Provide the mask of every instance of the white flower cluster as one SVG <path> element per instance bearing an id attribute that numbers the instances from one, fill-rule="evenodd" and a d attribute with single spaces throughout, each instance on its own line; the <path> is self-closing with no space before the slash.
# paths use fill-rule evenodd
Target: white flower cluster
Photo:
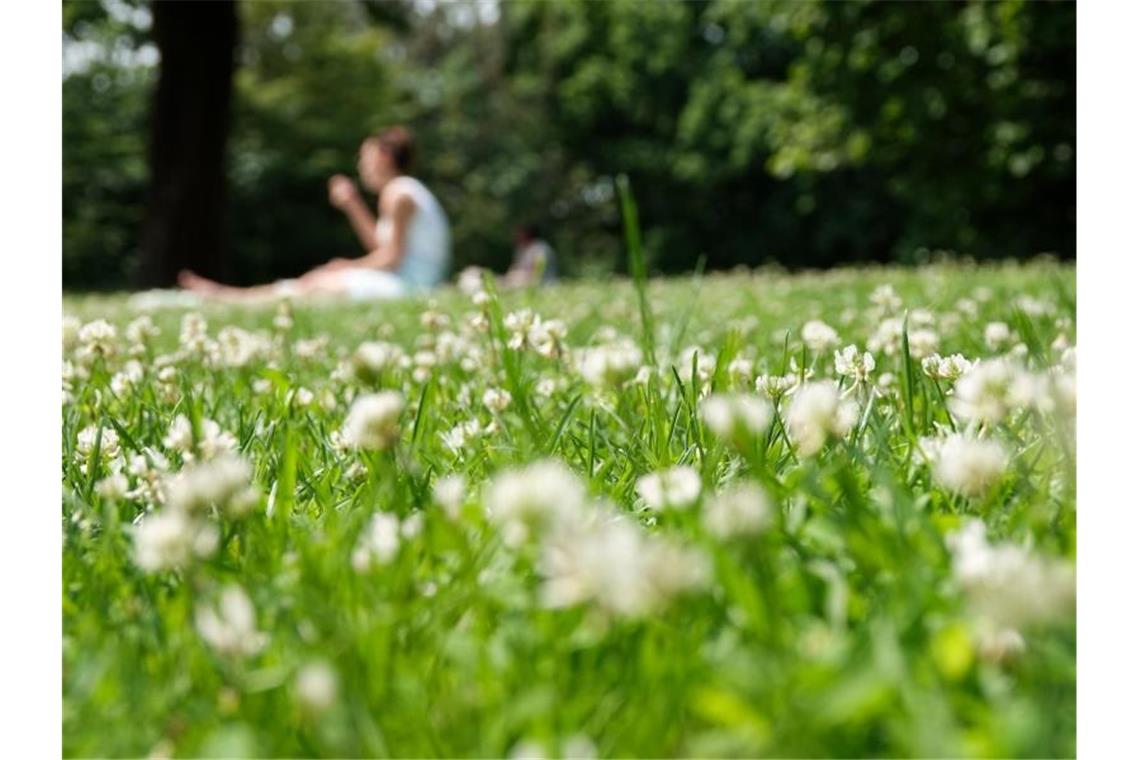
<path id="1" fill-rule="evenodd" d="M 504 318 L 504 326 L 508 332 L 508 347 L 515 351 L 530 349 L 547 358 L 555 358 L 560 355 L 563 341 L 566 335 L 566 324 L 560 320 L 545 320 L 528 308 L 507 314 Z"/>
<path id="2" fill-rule="evenodd" d="M 681 465 L 645 475 L 639 478 L 635 485 L 635 490 L 651 510 L 658 511 L 685 509 L 692 506 L 700 496 L 701 488 L 701 479 L 699 473 L 692 467 Z"/>
<path id="3" fill-rule="evenodd" d="M 936 482 L 953 491 L 971 497 L 983 496 L 1002 478 L 1008 463 L 1008 457 L 1004 448 L 1000 443 L 956 432 L 943 438 L 925 438 L 920 442 L 924 453 L 932 462 L 932 473 Z"/>
<path id="4" fill-rule="evenodd" d="M 867 352 L 860 353 L 855 345 L 849 345 L 841 351 L 834 351 L 834 360 L 836 375 L 849 378 L 857 385 L 867 382 L 876 365 L 874 358 L 871 353 Z"/>
<path id="5" fill-rule="evenodd" d="M 808 383 L 796 392 L 788 409 L 786 419 L 788 432 L 799 453 L 804 456 L 812 456 L 819 452 L 831 436 L 844 437 L 858 421 L 858 407 L 853 401 L 843 399 L 834 383 L 822 381 Z"/>
<path id="6" fill-rule="evenodd" d="M 402 348 L 393 344 L 381 341 L 374 341 L 360 344 L 352 355 L 350 362 L 350 371 L 359 379 L 366 382 L 372 382 L 379 378 L 383 372 L 404 366 L 410 362 Z"/>
<path id="7" fill-rule="evenodd" d="M 592 385 L 598 387 L 610 387 L 617 386 L 631 378 L 641 366 L 642 351 L 630 339 L 622 339 L 606 344 L 582 349 L 579 353 L 577 366 L 583 378 Z"/>
<path id="8" fill-rule="evenodd" d="M 535 532 L 573 520 L 585 500 L 585 490 L 580 480 L 561 462 L 550 460 L 533 463 L 525 467 L 500 473 L 489 483 L 485 500 L 491 519 L 502 526 L 504 538 L 510 546 L 518 546 Z"/>
<path id="9" fill-rule="evenodd" d="M 983 642 L 991 648 L 1002 643 L 1002 637 L 1008 645 L 1016 646 L 1009 632 L 1015 636 L 1026 627 L 1046 624 L 1065 619 L 1071 614 L 1075 598 L 1075 578 L 1072 566 L 1067 562 L 1036 556 L 1025 548 L 1008 543 L 994 545 L 987 542 L 985 524 L 973 518 L 958 531 L 948 536 L 946 542 L 952 555 L 954 575 L 965 594 L 971 610 L 979 618 L 987 634 Z"/>
<path id="10" fill-rule="evenodd" d="M 203 460 L 210 460 L 222 454 L 233 452 L 237 449 L 237 439 L 230 433 L 223 430 L 217 422 L 207 418 L 202 418 L 200 426 L 201 437 L 195 446 L 194 434 L 192 424 L 188 417 L 181 415 L 176 416 L 163 440 L 163 444 L 167 449 L 179 452 L 186 463 L 192 462 L 199 458 Z"/>
<path id="11" fill-rule="evenodd" d="M 225 454 L 212 460 L 188 466 L 172 476 L 167 476 L 159 490 L 165 502 L 164 508 L 146 515 L 134 529 L 135 561 L 144 571 L 152 572 L 185 567 L 196 557 L 209 557 L 216 549 L 219 535 L 217 527 L 207 519 L 211 512 L 236 517 L 246 513 L 257 498 L 257 491 L 250 483 L 252 472 L 248 463 L 232 454 Z M 141 469 L 145 461 L 138 463 Z"/>
<path id="12" fill-rule="evenodd" d="M 351 558 L 353 568 L 358 572 L 362 573 L 377 565 L 386 565 L 392 562 L 397 555 L 401 544 L 401 538 L 412 538 L 422 530 L 423 514 L 417 512 L 401 520 L 398 516 L 385 512 L 376 512 L 361 535 Z"/>
<path id="13" fill-rule="evenodd" d="M 1004 357 L 980 361 L 961 376 L 955 384 L 950 405 L 951 411 L 961 419 L 972 423 L 993 425 L 1003 422 L 1015 410 L 1034 409 L 1042 413 L 1051 413 L 1059 409 L 1070 413 L 1075 411 L 1075 374 L 1063 368 L 1044 374 L 1030 372 L 1010 358 Z"/>
<path id="14" fill-rule="evenodd" d="M 380 393 L 361 396 L 354 400 L 346 418 L 342 435 L 346 444 L 354 448 L 362 449 L 381 450 L 389 448 L 400 435 L 399 418 L 404 408 L 404 398 L 396 391 L 385 391 Z"/>
<path id="15" fill-rule="evenodd" d="M 619 617 L 643 617 L 657 612 L 676 595 L 700 589 L 708 583 L 710 574 L 707 558 L 702 554 L 673 541 L 650 534 L 625 515 L 608 510 L 599 510 L 547 535 L 541 548 L 539 570 L 544 579 L 541 596 L 546 607 L 561 608 L 592 602 L 603 613 Z"/>
<path id="16" fill-rule="evenodd" d="M 490 518 L 501 527 L 508 545 L 518 547 L 531 538 L 539 539 L 538 570 L 543 579 L 541 593 L 544 604 L 555 609 L 590 603 L 603 614 L 621 617 L 641 617 L 661 609 L 673 596 L 705 586 L 710 574 L 705 555 L 648 532 L 627 516 L 604 504 L 588 504 L 584 487 L 578 478 L 559 462 L 540 462 L 521 469 L 501 473 L 493 479 L 485 495 Z"/>
<path id="17" fill-rule="evenodd" d="M 929 377 L 940 380 L 954 381 L 973 368 L 977 362 L 972 362 L 959 353 L 944 357 L 935 353 L 924 358 L 921 363 L 922 370 Z"/>
<path id="18" fill-rule="evenodd" d="M 799 383 L 799 377 L 795 372 L 782 375 L 766 374 L 758 375 L 755 381 L 755 387 L 757 392 L 775 401 L 787 395 L 794 393 Z"/>
<path id="19" fill-rule="evenodd" d="M 819 320 L 810 320 L 802 327 L 801 336 L 805 344 L 812 352 L 823 353 L 839 344 L 840 340 L 838 333 L 829 325 Z"/>
<path id="20" fill-rule="evenodd" d="M 762 532 L 770 525 L 772 517 L 772 504 L 767 494 L 760 486 L 747 482 L 742 482 L 731 486 L 708 499 L 702 510 L 702 521 L 707 531 L 712 535 L 723 540 L 754 535 Z"/>
<path id="21" fill-rule="evenodd" d="M 916 358 L 922 359 L 936 352 L 939 342 L 939 336 L 932 328 L 934 317 L 928 310 L 918 309 L 910 312 L 905 324 L 907 337 L 911 355 Z M 873 352 L 882 353 L 888 356 L 894 356 L 901 353 L 904 328 L 904 319 L 900 317 L 889 317 L 882 321 L 867 342 L 867 347 Z"/>
<path id="22" fill-rule="evenodd" d="M 252 656 L 261 651 L 268 642 L 268 635 L 257 630 L 255 610 L 246 592 L 235 584 L 223 589 L 216 604 L 200 603 L 196 608 L 195 625 L 203 640 L 220 655 L 227 657 Z"/>
<path id="23" fill-rule="evenodd" d="M 714 394 L 702 400 L 700 407 L 701 416 L 708 428 L 717 436 L 727 439 L 751 438 L 759 436 L 766 432 L 773 419 L 773 410 L 771 404 L 757 396 L 741 394 Z"/>

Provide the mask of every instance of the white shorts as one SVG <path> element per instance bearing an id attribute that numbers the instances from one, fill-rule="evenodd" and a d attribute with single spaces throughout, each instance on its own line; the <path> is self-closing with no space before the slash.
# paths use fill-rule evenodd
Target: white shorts
<path id="1" fill-rule="evenodd" d="M 330 295 L 339 291 L 353 300 L 386 300 L 399 298 L 407 295 L 408 289 L 404 282 L 396 275 L 388 271 L 360 268 L 351 268 L 334 272 L 336 279 L 330 279 L 319 292 Z M 283 298 L 293 298 L 301 295 L 302 290 L 296 279 L 286 279 L 275 282 L 273 290 L 275 296 Z"/>
<path id="2" fill-rule="evenodd" d="M 346 294 L 353 300 L 379 300 L 396 299 L 407 295 L 408 289 L 400 277 L 391 272 L 382 270 L 358 268 L 351 268 L 340 272 L 342 286 Z"/>

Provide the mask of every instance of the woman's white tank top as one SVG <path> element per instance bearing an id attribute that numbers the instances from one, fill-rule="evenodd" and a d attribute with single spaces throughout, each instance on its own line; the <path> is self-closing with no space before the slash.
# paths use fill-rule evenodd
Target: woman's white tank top
<path id="1" fill-rule="evenodd" d="M 405 238 L 405 252 L 396 274 L 412 289 L 430 288 L 442 282 L 447 276 L 450 265 L 450 237 L 448 220 L 444 211 L 435 196 L 418 180 L 409 176 L 401 176 L 392 180 L 385 192 L 397 192 L 409 196 L 417 207 L 411 218 Z M 392 236 L 392 220 L 381 217 L 377 226 L 377 236 L 381 245 L 385 245 Z"/>

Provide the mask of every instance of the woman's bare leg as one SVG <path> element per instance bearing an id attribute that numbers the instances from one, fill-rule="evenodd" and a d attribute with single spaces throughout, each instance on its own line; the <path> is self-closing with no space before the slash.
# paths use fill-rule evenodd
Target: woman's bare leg
<path id="1" fill-rule="evenodd" d="M 241 287 L 226 285 L 201 276 L 189 270 L 183 270 L 178 277 L 179 286 L 204 297 L 234 302 L 245 302 L 272 299 L 286 294 L 281 287 L 281 281 L 276 283 L 247 287 Z M 339 272 L 315 270 L 289 282 L 288 295 L 306 296 L 320 294 L 342 294 L 344 290 Z"/>

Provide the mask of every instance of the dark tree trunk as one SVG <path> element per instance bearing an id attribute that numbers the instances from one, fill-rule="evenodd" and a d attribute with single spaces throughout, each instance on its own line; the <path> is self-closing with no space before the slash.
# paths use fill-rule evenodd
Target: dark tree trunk
<path id="1" fill-rule="evenodd" d="M 142 233 L 139 284 L 146 287 L 171 285 L 182 268 L 189 268 L 207 276 L 218 277 L 225 275 L 224 217 L 226 188 L 225 149 L 229 125 L 238 30 L 235 1 L 191 2 L 184 0 L 155 0 L 152 4 L 153 35 L 161 57 L 159 80 L 153 97 L 149 154 L 150 177 L 146 215 Z"/>

